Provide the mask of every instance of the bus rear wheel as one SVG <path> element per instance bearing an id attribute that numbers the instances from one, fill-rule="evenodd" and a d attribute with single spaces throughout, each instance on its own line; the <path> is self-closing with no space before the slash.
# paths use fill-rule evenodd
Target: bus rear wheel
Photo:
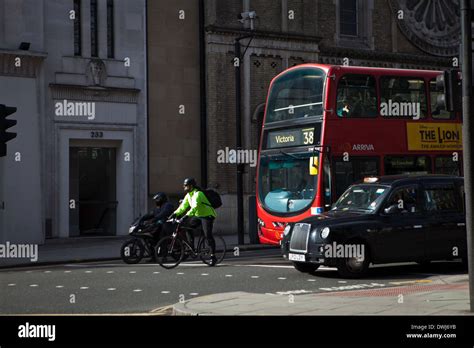
<path id="1" fill-rule="evenodd" d="M 312 273 L 316 271 L 319 267 L 319 265 L 312 264 L 310 263 L 306 263 L 294 262 L 293 264 L 296 270 L 303 273 Z"/>

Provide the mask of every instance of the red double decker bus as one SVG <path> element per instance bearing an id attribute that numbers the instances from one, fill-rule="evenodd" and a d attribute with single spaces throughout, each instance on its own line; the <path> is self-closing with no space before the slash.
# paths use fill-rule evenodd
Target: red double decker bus
<path id="1" fill-rule="evenodd" d="M 261 136 L 257 173 L 257 199 L 258 231 L 260 243 L 279 244 L 285 225 L 328 210 L 333 202 L 354 182 L 368 176 L 382 175 L 439 173 L 443 174 L 462 175 L 462 120 L 460 114 L 451 113 L 437 107 L 437 97 L 441 92 L 436 87 L 436 77 L 443 72 L 439 71 L 375 68 L 313 64 L 304 64 L 286 70 L 272 80 L 269 90 Z"/>

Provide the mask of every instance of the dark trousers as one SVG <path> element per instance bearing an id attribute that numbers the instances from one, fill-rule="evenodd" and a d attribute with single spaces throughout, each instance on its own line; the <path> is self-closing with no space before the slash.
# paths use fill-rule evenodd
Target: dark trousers
<path id="1" fill-rule="evenodd" d="M 210 217 L 196 218 L 198 217 L 189 217 L 184 222 L 185 226 L 195 228 L 202 227 L 205 237 L 211 249 L 211 253 L 215 255 L 215 242 L 212 231 L 213 231 L 213 226 L 214 218 Z M 187 237 L 193 247 L 194 245 L 194 237 L 192 231 L 187 231 Z"/>

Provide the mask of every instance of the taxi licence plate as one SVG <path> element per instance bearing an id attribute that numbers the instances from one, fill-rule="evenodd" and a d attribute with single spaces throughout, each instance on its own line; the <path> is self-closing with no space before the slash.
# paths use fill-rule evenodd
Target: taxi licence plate
<path id="1" fill-rule="evenodd" d="M 289 260 L 294 261 L 299 261 L 303 262 L 307 261 L 305 259 L 305 255 L 303 254 L 297 254 L 289 253 Z"/>

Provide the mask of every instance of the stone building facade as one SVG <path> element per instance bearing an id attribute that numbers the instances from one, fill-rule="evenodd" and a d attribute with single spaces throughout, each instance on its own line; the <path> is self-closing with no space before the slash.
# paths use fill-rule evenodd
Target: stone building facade
<path id="1" fill-rule="evenodd" d="M 17 107 L 17 112 L 11 117 L 19 122 L 12 130 L 19 135 L 8 143 L 8 155 L 0 160 L 0 174 L 1 198 L 4 208 L 0 212 L 0 241 L 42 243 L 46 238 L 97 235 L 126 235 L 131 220 L 146 209 L 147 176 L 146 165 L 147 154 L 146 137 L 146 0 L 108 0 L 0 0 L 0 103 Z"/>

